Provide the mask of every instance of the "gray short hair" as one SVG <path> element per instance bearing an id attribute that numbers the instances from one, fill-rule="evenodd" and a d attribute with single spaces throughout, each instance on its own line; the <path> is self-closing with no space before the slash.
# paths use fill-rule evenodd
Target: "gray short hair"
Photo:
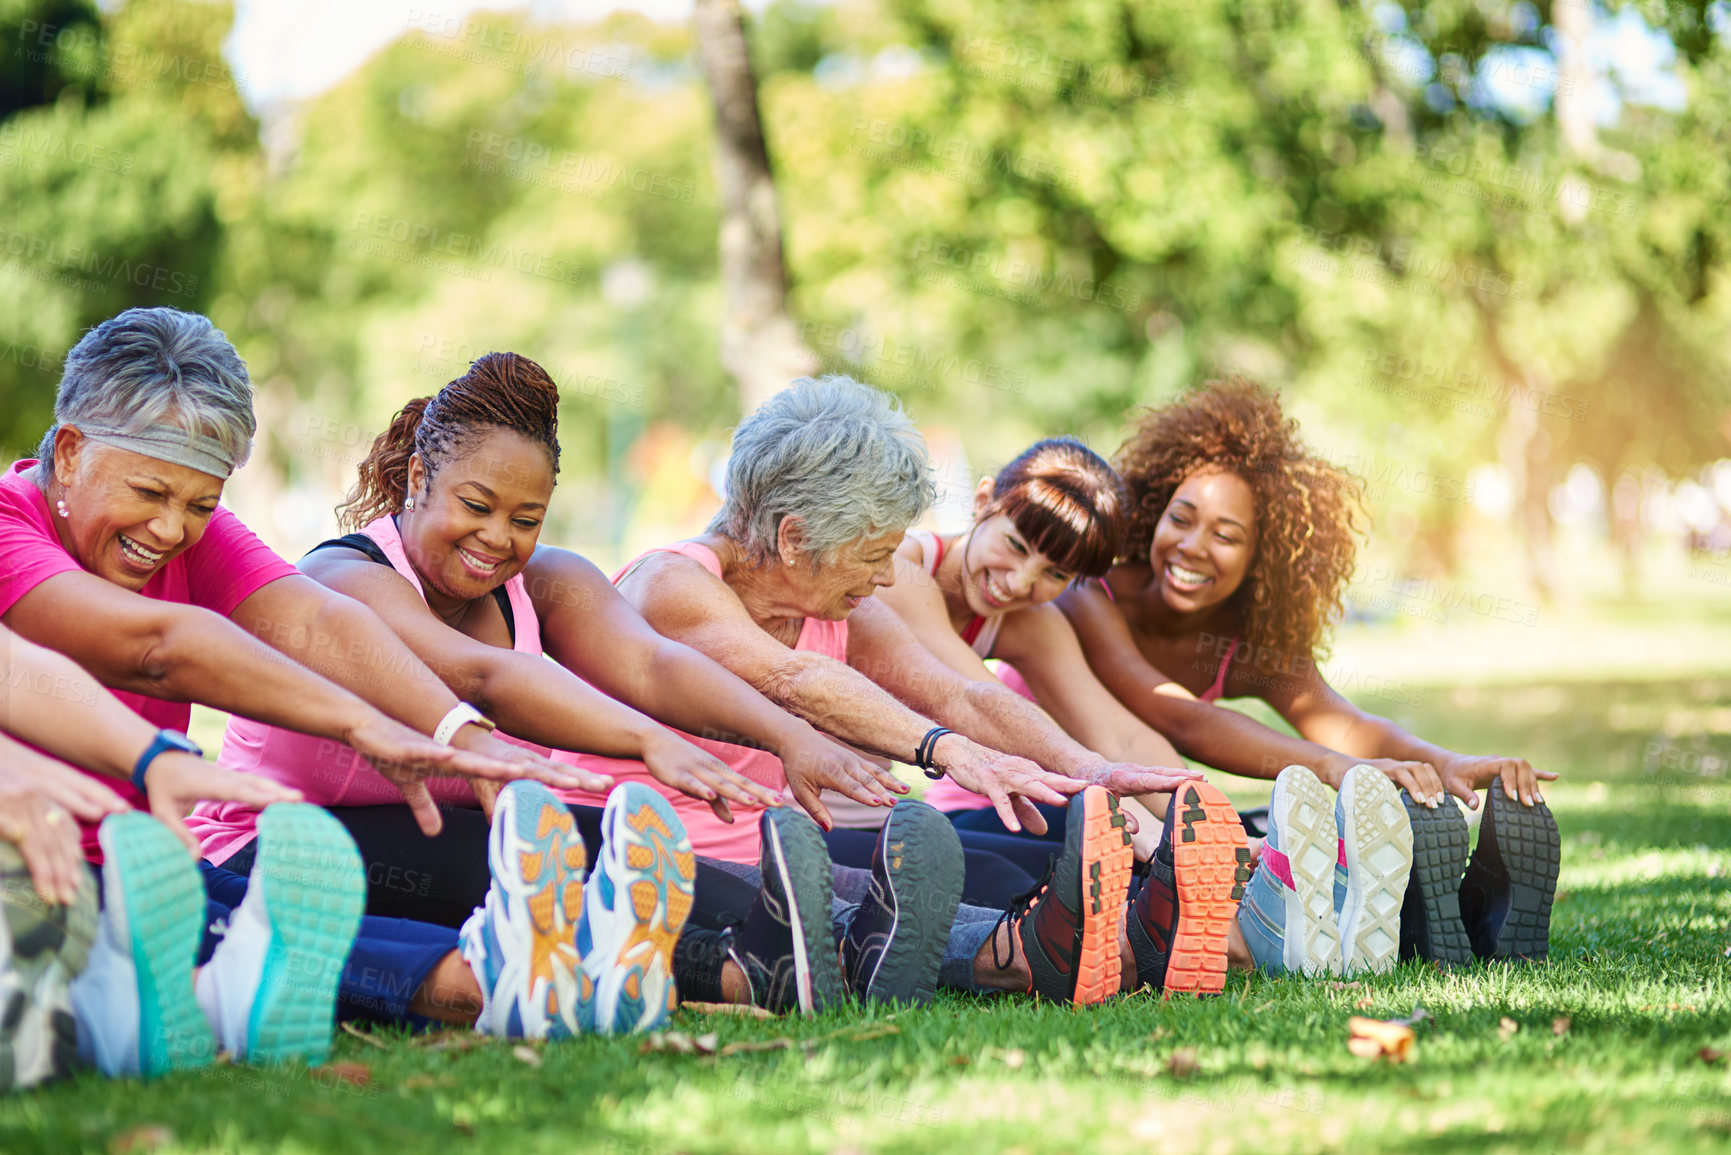
<path id="1" fill-rule="evenodd" d="M 49 429 L 37 451 L 45 473 L 52 473 L 54 439 L 60 424 L 88 424 L 140 432 L 165 421 L 214 440 L 237 468 L 249 456 L 256 423 L 252 405 L 252 389 L 246 366 L 224 334 L 205 316 L 165 307 L 129 309 L 89 330 L 67 354 L 55 401 L 56 425 Z"/>
<path id="2" fill-rule="evenodd" d="M 725 503 L 708 528 L 738 543 L 754 563 L 775 557 L 778 530 L 784 517 L 799 518 L 815 566 L 852 540 L 910 526 L 935 501 L 936 493 L 925 444 L 911 419 L 894 398 L 837 374 L 816 379 L 800 378 L 762 404 L 736 430 L 727 469 Z"/>

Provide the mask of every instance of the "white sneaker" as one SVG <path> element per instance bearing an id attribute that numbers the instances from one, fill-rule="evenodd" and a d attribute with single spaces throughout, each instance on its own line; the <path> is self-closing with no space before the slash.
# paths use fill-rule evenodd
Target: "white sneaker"
<path id="1" fill-rule="evenodd" d="M 336 991 L 363 912 L 366 884 L 360 856 L 345 828 L 322 808 L 306 803 L 278 803 L 265 808 L 258 819 L 257 855 L 245 897 L 232 914 L 226 935 L 196 980 L 197 998 L 223 1047 L 234 1058 L 269 1064 L 297 1058 L 314 1065 L 328 1058 L 335 1021 Z"/>
<path id="2" fill-rule="evenodd" d="M 77 1058 L 76 1027 L 70 1004 L 70 982 L 84 968 L 96 931 L 98 915 L 95 880 L 82 871 L 77 898 L 69 906 L 45 902 L 36 892 L 26 861 L 13 845 L 0 840 L 0 1091 L 28 1087 L 70 1074 Z"/>
<path id="3" fill-rule="evenodd" d="M 98 832 L 103 854 L 103 909 L 88 964 L 71 986 L 80 1057 L 111 1077 L 150 1076 L 209 1064 L 216 1051 L 210 1027 L 194 996 L 192 973 L 201 938 L 206 905 L 202 879 L 182 843 L 149 814 L 134 811 L 106 817 Z"/>
<path id="4" fill-rule="evenodd" d="M 1341 938 L 1340 970 L 1348 975 L 1361 970 L 1384 971 L 1393 968 L 1399 947 L 1401 912 L 1412 864 L 1413 842 L 1410 821 L 1397 788 L 1384 773 L 1362 763 L 1349 769 L 1342 781 L 1334 813 L 1345 856 L 1345 887 L 1338 918 Z"/>

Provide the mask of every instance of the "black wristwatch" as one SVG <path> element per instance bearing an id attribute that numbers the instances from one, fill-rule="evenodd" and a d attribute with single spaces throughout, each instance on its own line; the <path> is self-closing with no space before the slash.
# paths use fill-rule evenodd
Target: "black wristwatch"
<path id="1" fill-rule="evenodd" d="M 204 751 L 183 733 L 164 729 L 158 731 L 154 739 L 137 760 L 131 778 L 132 786 L 142 794 L 148 793 L 145 783 L 146 772 L 158 756 L 170 750 L 178 750 L 202 758 Z"/>

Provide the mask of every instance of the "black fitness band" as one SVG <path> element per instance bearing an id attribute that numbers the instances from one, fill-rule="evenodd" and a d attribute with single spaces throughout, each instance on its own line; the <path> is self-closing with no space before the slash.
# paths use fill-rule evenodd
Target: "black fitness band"
<path id="1" fill-rule="evenodd" d="M 915 765 L 933 780 L 941 779 L 944 775 L 943 769 L 935 769 L 932 761 L 936 742 L 944 736 L 953 733 L 950 729 L 940 726 L 936 726 L 926 733 L 919 743 L 914 760 Z"/>

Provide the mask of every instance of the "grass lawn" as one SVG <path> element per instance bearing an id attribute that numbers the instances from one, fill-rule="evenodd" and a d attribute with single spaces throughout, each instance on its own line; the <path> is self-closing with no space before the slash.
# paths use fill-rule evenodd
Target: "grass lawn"
<path id="1" fill-rule="evenodd" d="M 1731 1148 L 1731 1046 L 1731 790 L 1724 781 L 1731 720 L 1731 677 L 1676 682 L 1434 690 L 1391 711 L 1443 742 L 1483 752 L 1519 752 L 1566 774 L 1546 792 L 1564 834 L 1564 862 L 1549 965 L 1480 967 L 1447 978 L 1415 964 L 1351 984 L 1234 975 L 1223 997 L 1207 1000 L 1139 995 L 1088 1011 L 948 994 L 921 1012 L 836 1014 L 814 1021 L 759 1021 L 681 1012 L 674 1029 L 741 1047 L 729 1054 L 641 1053 L 639 1040 L 584 1039 L 532 1050 L 463 1035 L 340 1037 L 335 1069 L 218 1068 L 143 1084 L 86 1077 L 46 1091 L 0 1099 L 0 1152 L 82 1152 L 583 1152 L 1158 1152 L 1397 1151 L 1402 1152 L 1723 1151 Z M 1402 1017 L 1425 1008 L 1414 1062 L 1399 1066 L 1359 1059 L 1346 1050 L 1349 1016 Z"/>

